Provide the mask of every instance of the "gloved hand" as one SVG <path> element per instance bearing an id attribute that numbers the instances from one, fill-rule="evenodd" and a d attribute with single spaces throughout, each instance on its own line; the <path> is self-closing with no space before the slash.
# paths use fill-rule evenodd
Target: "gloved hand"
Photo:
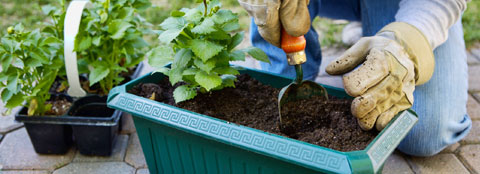
<path id="1" fill-rule="evenodd" d="M 410 108 L 414 101 L 413 93 L 416 85 L 424 84 L 431 78 L 434 68 L 434 59 L 433 52 L 425 36 L 416 28 L 409 24 L 401 22 L 395 22 L 386 26 L 378 33 L 372 37 L 365 37 L 361 39 L 349 49 L 341 56 L 329 64 L 326 68 L 327 73 L 334 75 L 344 74 L 343 79 L 345 90 L 351 96 L 356 97 L 352 103 L 351 108 L 352 114 L 356 117 L 361 128 L 365 130 L 371 130 L 375 124 L 377 130 L 382 130 L 392 119 L 398 112 Z M 364 63 L 354 70 L 360 63 Z"/>
<path id="2" fill-rule="evenodd" d="M 259 34 L 267 41 L 273 45 L 280 47 L 280 39 L 282 26 L 289 35 L 296 37 L 304 35 L 309 31 L 310 25 L 310 17 L 308 9 L 309 0 L 238 0 L 241 5 L 246 9 L 250 16 L 254 18 L 255 23 L 258 27 Z"/>

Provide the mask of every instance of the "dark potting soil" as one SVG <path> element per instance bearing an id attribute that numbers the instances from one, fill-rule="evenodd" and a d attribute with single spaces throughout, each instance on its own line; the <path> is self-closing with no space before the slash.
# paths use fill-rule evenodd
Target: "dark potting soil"
<path id="1" fill-rule="evenodd" d="M 73 104 L 69 101 L 65 99 L 57 99 L 59 100 L 54 100 L 45 102 L 45 104 L 52 104 L 52 108 L 44 114 L 47 115 L 54 115 L 58 116 L 60 115 L 64 115 L 72 105 Z"/>
<path id="2" fill-rule="evenodd" d="M 194 99 L 176 104 L 173 98 L 173 92 L 175 88 L 181 84 L 172 87 L 167 78 L 163 79 L 159 84 L 148 83 L 135 85 L 129 92 L 133 94 L 147 98 L 152 98 L 152 94 L 155 94 L 155 100 L 161 102 L 202 114 L 211 116 L 231 122 L 276 134 L 341 151 L 351 151 L 364 149 L 376 136 L 379 133 L 375 131 L 364 131 L 357 125 L 357 121 L 351 114 L 350 109 L 351 99 L 340 99 L 330 96 L 330 100 L 326 101 L 316 98 L 289 103 L 285 107 L 293 107 L 288 114 L 292 114 L 301 119 L 296 122 L 296 131 L 282 132 L 279 128 L 279 116 L 277 102 L 279 90 L 270 86 L 263 84 L 247 75 L 239 75 L 235 84 L 236 88 L 225 88 L 219 91 L 215 91 L 207 93 L 199 93 Z"/>

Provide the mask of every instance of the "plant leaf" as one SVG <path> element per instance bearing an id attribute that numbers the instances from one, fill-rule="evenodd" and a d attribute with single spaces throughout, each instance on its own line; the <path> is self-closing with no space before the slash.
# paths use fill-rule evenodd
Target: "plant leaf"
<path id="1" fill-rule="evenodd" d="M 213 72 L 215 72 L 219 74 L 225 74 L 236 75 L 240 74 L 238 70 L 234 68 L 227 66 L 229 67 L 218 67 L 214 68 Z"/>
<path id="2" fill-rule="evenodd" d="M 232 11 L 224 9 L 222 9 L 213 15 L 213 19 L 216 24 L 222 24 L 227 22 L 238 18 L 239 17 L 232 12 Z"/>
<path id="3" fill-rule="evenodd" d="M 250 48 L 242 49 L 255 59 L 261 61 L 265 62 L 270 63 L 270 61 L 268 57 L 261 49 L 254 47 L 248 47 Z"/>
<path id="4" fill-rule="evenodd" d="M 94 67 L 93 71 L 90 72 L 89 76 L 90 86 L 92 86 L 98 82 L 103 79 L 108 75 L 110 71 L 107 67 L 103 66 L 97 66 L 95 67 Z"/>
<path id="5" fill-rule="evenodd" d="M 230 60 L 235 61 L 245 61 L 245 53 L 243 51 L 239 50 L 236 50 L 230 53 Z"/>
<path id="6" fill-rule="evenodd" d="M 221 77 L 215 74 L 211 73 L 207 73 L 204 71 L 199 71 L 195 76 L 195 81 L 199 83 L 199 85 L 203 87 L 208 91 L 209 91 L 214 88 L 221 85 L 222 84 L 222 80 Z"/>
<path id="7" fill-rule="evenodd" d="M 174 90 L 173 95 L 176 103 L 177 103 L 188 100 L 194 98 L 197 94 L 197 92 L 195 88 L 190 88 L 190 87 L 186 85 L 183 85 L 178 87 Z"/>
<path id="8" fill-rule="evenodd" d="M 228 45 L 228 49 L 229 51 L 233 49 L 240 44 L 243 40 L 244 36 L 244 32 L 242 31 L 243 32 L 236 33 L 233 37 L 230 44 Z"/>
<path id="9" fill-rule="evenodd" d="M 183 27 L 182 29 L 173 29 L 165 31 L 160 34 L 159 39 L 162 43 L 168 44 L 178 36 L 183 31 Z"/>
<path id="10" fill-rule="evenodd" d="M 216 61 L 215 59 L 211 59 L 204 63 L 202 60 L 198 59 L 194 59 L 194 65 L 195 65 L 200 69 L 208 73 L 210 73 L 211 70 L 215 67 Z"/>
<path id="11" fill-rule="evenodd" d="M 179 82 L 182 81 L 183 75 L 183 70 L 185 69 L 179 68 L 175 69 L 171 69 L 170 71 L 168 71 L 169 80 L 172 85 L 174 85 Z"/>
<path id="12" fill-rule="evenodd" d="M 125 36 L 125 31 L 129 28 L 134 26 L 128 22 L 125 21 L 120 19 L 119 19 L 112 21 L 109 25 L 108 31 L 111 35 L 110 37 L 113 39 L 118 39 L 123 38 L 124 34 Z"/>
<path id="13" fill-rule="evenodd" d="M 231 87 L 235 88 L 235 86 L 236 76 L 232 75 L 223 75 L 221 76 L 222 80 L 222 86 L 227 87 Z"/>
<path id="14" fill-rule="evenodd" d="M 224 24 L 222 28 L 224 31 L 229 32 L 230 32 L 240 29 L 240 26 L 237 19 L 232 21 L 231 21 Z"/>
<path id="15" fill-rule="evenodd" d="M 170 15 L 173 17 L 181 17 L 185 15 L 185 13 L 181 11 L 172 11 Z"/>
<path id="16" fill-rule="evenodd" d="M 13 95 L 13 92 L 9 91 L 11 90 L 5 89 L 4 89 L 1 94 L 1 98 L 3 102 L 7 102 Z"/>
<path id="17" fill-rule="evenodd" d="M 193 9 L 191 9 L 187 12 L 186 13 L 184 17 L 187 21 L 192 23 L 196 23 L 200 22 L 200 21 L 202 18 L 202 12 L 199 10 L 195 8 Z"/>
<path id="18" fill-rule="evenodd" d="M 149 51 L 146 55 L 147 56 L 149 65 L 155 68 L 159 68 L 163 67 L 170 62 L 174 60 L 173 55 L 174 54 L 172 48 L 166 47 L 168 46 L 159 46 Z"/>
<path id="19" fill-rule="evenodd" d="M 12 109 L 18 106 L 21 106 L 24 101 L 24 95 L 21 93 L 16 93 L 18 94 L 13 95 L 6 103 L 5 107 L 9 109 Z"/>
<path id="20" fill-rule="evenodd" d="M 181 17 L 170 17 L 166 19 L 159 25 L 165 30 L 178 30 L 183 29 L 186 24 L 185 23 L 185 19 Z"/>
<path id="21" fill-rule="evenodd" d="M 208 35 L 208 38 L 210 38 L 214 40 L 225 40 L 230 39 L 230 35 L 226 32 L 221 30 L 217 30 L 213 32 Z"/>
<path id="22" fill-rule="evenodd" d="M 80 52 L 85 50 L 91 47 L 92 43 L 92 38 L 88 36 L 87 37 L 83 37 L 78 46 L 74 51 L 78 51 Z"/>
<path id="23" fill-rule="evenodd" d="M 179 50 L 175 55 L 172 66 L 173 69 L 178 68 L 185 68 L 190 60 L 191 60 L 193 54 L 191 50 L 189 49 L 183 48 Z"/>
<path id="24" fill-rule="evenodd" d="M 219 53 L 220 53 L 223 48 L 224 47 L 213 42 L 206 40 L 195 39 L 189 41 L 189 44 L 192 50 L 198 58 L 199 57 L 204 62 L 205 62 L 211 58 Z"/>
<path id="25" fill-rule="evenodd" d="M 211 18 L 206 18 L 201 24 L 196 26 L 191 30 L 193 33 L 202 34 L 208 34 L 214 31 L 216 31 L 215 27 L 214 29 L 214 24 L 215 24 Z"/>

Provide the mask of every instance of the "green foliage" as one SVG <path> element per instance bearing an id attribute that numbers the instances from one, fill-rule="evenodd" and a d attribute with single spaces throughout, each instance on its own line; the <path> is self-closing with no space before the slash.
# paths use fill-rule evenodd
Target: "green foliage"
<path id="1" fill-rule="evenodd" d="M 150 64 L 169 77 L 171 84 L 174 85 L 179 82 L 184 82 L 182 86 L 177 87 L 174 92 L 174 98 L 176 102 L 180 102 L 194 98 L 197 94 L 197 91 L 206 92 L 213 90 L 219 90 L 225 87 L 235 87 L 234 83 L 236 79 L 235 75 L 239 74 L 237 69 L 230 67 L 229 61 L 240 60 L 245 60 L 245 54 L 249 54 L 254 58 L 261 61 L 269 62 L 267 55 L 259 49 L 254 47 L 238 50 L 233 49 L 240 44 L 243 39 L 244 33 L 229 33 L 239 29 L 238 19 L 238 15 L 229 10 L 220 9 L 221 4 L 217 1 L 207 1 L 208 5 L 202 4 L 196 8 L 190 9 L 184 8 L 179 11 L 172 12 L 170 17 L 164 20 L 160 25 L 162 29 L 159 38 L 160 42 L 163 44 L 147 53 Z M 163 66 L 169 62 L 173 62 L 170 69 Z"/>
<path id="2" fill-rule="evenodd" d="M 83 62 L 78 66 L 85 66 L 78 68 L 84 73 L 88 73 L 90 87 L 98 83 L 104 95 L 106 94 L 115 86 L 121 83 L 124 79 L 120 74 L 134 67 L 143 60 L 148 44 L 142 37 L 151 32 L 143 28 L 150 24 L 142 17 L 137 13 L 146 9 L 151 5 L 149 0 L 99 0 L 92 3 L 94 7 L 84 10 L 79 32 L 76 37 L 75 42 L 75 50 L 79 56 L 79 62 Z"/>
<path id="3" fill-rule="evenodd" d="M 478 44 L 480 41 L 480 11 L 480 1 L 476 0 L 477 1 L 470 1 L 467 5 L 467 9 L 464 13 L 462 17 L 462 21 L 464 33 L 464 37 L 466 44 L 467 48 L 473 47 L 476 42 Z"/>
<path id="4" fill-rule="evenodd" d="M 51 16 L 51 23 L 47 23 L 45 28 L 41 31 L 38 29 L 31 31 L 25 30 L 22 24 L 19 24 L 14 27 L 9 27 L 6 35 L 1 38 L 0 49 L 0 60 L 1 64 L 0 79 L 1 100 L 6 103 L 7 113 L 12 109 L 26 102 L 28 109 L 28 115 L 44 115 L 46 111 L 50 110 L 51 106 L 44 103 L 50 98 L 49 90 L 58 74 L 63 67 L 63 31 L 64 9 L 51 6 L 45 6 L 43 12 L 47 15 Z"/>

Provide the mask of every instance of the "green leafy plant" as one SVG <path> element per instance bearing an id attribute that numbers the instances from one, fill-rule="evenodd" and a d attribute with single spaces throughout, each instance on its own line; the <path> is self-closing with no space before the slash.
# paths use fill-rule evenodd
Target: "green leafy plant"
<path id="1" fill-rule="evenodd" d="M 93 7 L 86 10 L 83 14 L 79 32 L 76 37 L 74 51 L 77 51 L 79 58 L 79 69 L 80 73 L 88 73 L 89 84 L 92 86 L 98 83 L 101 89 L 103 94 L 107 94 L 115 86 L 121 83 L 125 79 L 120 74 L 134 67 L 142 61 L 148 46 L 143 37 L 149 31 L 141 29 L 143 25 L 148 24 L 137 12 L 147 9 L 151 4 L 148 0 L 98 0 L 93 3 Z"/>
<path id="2" fill-rule="evenodd" d="M 220 9 L 221 5 L 218 1 L 208 1 L 204 0 L 202 5 L 192 9 L 183 8 L 179 11 L 172 11 L 170 17 L 163 21 L 160 25 L 162 29 L 159 38 L 162 45 L 153 49 L 147 53 L 150 65 L 156 67 L 157 71 L 169 76 L 170 83 L 174 85 L 179 82 L 185 82 L 174 90 L 174 98 L 177 103 L 194 98 L 198 91 L 203 92 L 207 92 L 213 90 L 219 90 L 225 87 L 235 87 L 234 83 L 239 72 L 236 68 L 230 66 L 228 61 L 245 61 L 245 53 L 260 61 L 269 62 L 267 55 L 258 48 L 250 47 L 245 49 L 235 50 L 235 47 L 241 43 L 244 37 L 244 32 L 232 34 L 231 32 L 239 29 L 238 16 L 230 10 Z M 164 67 L 168 62 L 172 62 L 171 67 Z"/>
<path id="3" fill-rule="evenodd" d="M 1 70 L 0 75 L 0 88 L 2 101 L 6 102 L 7 113 L 10 113 L 12 109 L 18 106 L 22 106 L 25 101 L 28 108 L 28 115 L 42 115 L 51 108 L 51 104 L 44 104 L 50 97 L 49 90 L 55 79 L 59 71 L 63 66 L 62 56 L 60 56 L 63 44 L 62 40 L 51 34 L 46 32 L 42 32 L 38 29 L 33 31 L 26 31 L 22 25 L 19 24 L 14 27 L 7 28 L 8 34 L 1 38 L 0 51 Z"/>

